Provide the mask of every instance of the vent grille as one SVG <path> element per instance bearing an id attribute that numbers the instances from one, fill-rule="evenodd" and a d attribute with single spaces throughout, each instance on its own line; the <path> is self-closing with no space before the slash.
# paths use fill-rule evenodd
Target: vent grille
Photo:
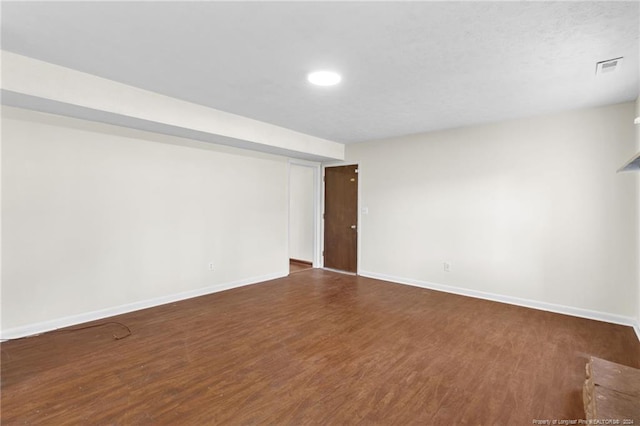
<path id="1" fill-rule="evenodd" d="M 613 73 L 619 69 L 623 59 L 623 57 L 616 58 L 598 62 L 596 65 L 596 75 L 600 75 L 604 74 Z"/>

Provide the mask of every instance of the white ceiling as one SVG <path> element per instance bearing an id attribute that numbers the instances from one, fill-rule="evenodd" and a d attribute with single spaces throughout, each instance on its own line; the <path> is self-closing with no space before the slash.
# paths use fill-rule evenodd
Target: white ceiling
<path id="1" fill-rule="evenodd" d="M 639 2 L 203 2 L 6 2 L 2 3 L 2 49 L 243 116 L 253 118 L 323 138 L 346 143 L 449 128 L 570 109 L 634 100 L 639 94 Z M 307 72 L 320 68 L 330 68 L 342 72 L 343 84 L 332 88 L 311 87 L 306 81 Z M 619 72 L 596 77 L 596 62 L 621 56 L 625 59 Z"/>

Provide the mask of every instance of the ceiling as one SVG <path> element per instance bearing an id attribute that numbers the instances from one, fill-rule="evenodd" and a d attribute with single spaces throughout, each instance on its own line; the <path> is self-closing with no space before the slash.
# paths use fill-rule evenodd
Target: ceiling
<path id="1" fill-rule="evenodd" d="M 639 95 L 639 64 L 640 2 L 133 2 L 2 2 L 2 49 L 185 100 L 342 143 L 356 142 L 633 100 Z M 322 67 L 340 71 L 344 79 L 339 86 L 324 88 L 308 85 L 305 74 Z M 596 62 L 621 56 L 625 58 L 618 72 L 595 76 Z"/>

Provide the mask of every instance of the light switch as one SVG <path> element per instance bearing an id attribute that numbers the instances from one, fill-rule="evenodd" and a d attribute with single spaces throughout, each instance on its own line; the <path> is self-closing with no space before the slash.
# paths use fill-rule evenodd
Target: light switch
<path id="1" fill-rule="evenodd" d="M 361 207 L 361 212 L 363 215 L 367 215 L 369 212 L 368 207 L 363 207 L 362 209 Z"/>

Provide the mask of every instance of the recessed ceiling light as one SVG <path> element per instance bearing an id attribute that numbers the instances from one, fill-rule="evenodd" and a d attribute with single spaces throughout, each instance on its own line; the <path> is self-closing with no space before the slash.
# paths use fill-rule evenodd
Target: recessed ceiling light
<path id="1" fill-rule="evenodd" d="M 322 86 L 332 86 L 337 84 L 341 82 L 342 77 L 338 73 L 331 71 L 322 70 L 313 72 L 307 75 L 307 78 L 309 82 L 315 85 Z"/>

